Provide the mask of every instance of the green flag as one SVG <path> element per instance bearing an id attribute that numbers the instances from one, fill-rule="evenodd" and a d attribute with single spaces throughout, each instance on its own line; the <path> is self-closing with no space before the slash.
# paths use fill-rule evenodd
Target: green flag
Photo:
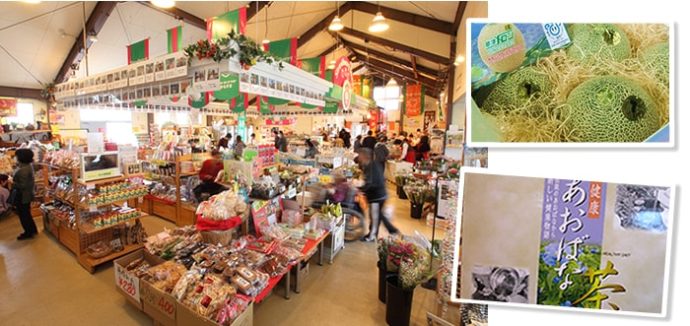
<path id="1" fill-rule="evenodd" d="M 141 60 L 147 60 L 149 57 L 149 39 L 147 39 L 131 44 L 127 46 L 128 64 L 134 63 Z"/>
<path id="2" fill-rule="evenodd" d="M 243 7 L 236 10 L 208 19 L 206 23 L 207 29 L 207 39 L 210 41 L 225 37 L 232 31 L 241 34 L 245 34 L 246 22 L 246 7 Z"/>

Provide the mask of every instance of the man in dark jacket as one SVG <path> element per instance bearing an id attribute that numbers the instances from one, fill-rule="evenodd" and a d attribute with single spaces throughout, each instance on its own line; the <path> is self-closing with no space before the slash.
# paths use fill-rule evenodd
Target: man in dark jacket
<path id="1" fill-rule="evenodd" d="M 373 133 L 370 129 L 367 133 L 367 135 L 362 141 L 362 147 L 368 148 L 372 150 L 373 151 L 375 147 L 376 143 L 376 139 L 373 137 Z"/>
<path id="2" fill-rule="evenodd" d="M 229 142 L 232 137 L 232 133 L 228 133 L 218 141 L 218 145 L 217 146 L 220 151 L 221 148 L 225 148 L 225 149 L 229 148 Z"/>
<path id="3" fill-rule="evenodd" d="M 288 151 L 287 146 L 288 148 L 288 143 L 287 139 L 284 134 L 283 131 L 279 131 L 279 137 L 277 145 L 278 145 L 278 150 L 281 152 L 286 152 Z"/>
<path id="4" fill-rule="evenodd" d="M 376 163 L 381 167 L 381 172 L 384 173 L 387 160 L 390 153 L 387 144 L 387 136 L 383 135 L 379 137 L 379 141 L 376 144 L 373 153 L 373 158 Z"/>
<path id="5" fill-rule="evenodd" d="M 370 149 L 362 147 L 360 150 L 358 158 L 359 163 L 364 173 L 365 179 L 365 184 L 360 189 L 365 195 L 369 204 L 370 224 L 368 235 L 360 240 L 370 242 L 377 239 L 379 226 L 382 222 L 390 234 L 400 234 L 399 230 L 392 224 L 389 217 L 384 214 L 384 206 L 387 198 L 386 183 L 381 167 L 373 161 L 372 152 Z"/>

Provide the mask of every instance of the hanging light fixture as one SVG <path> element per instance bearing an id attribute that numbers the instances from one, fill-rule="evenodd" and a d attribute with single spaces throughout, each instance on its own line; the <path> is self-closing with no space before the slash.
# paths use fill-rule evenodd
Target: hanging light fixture
<path id="1" fill-rule="evenodd" d="M 262 40 L 262 44 L 265 45 L 269 44 L 270 42 L 270 41 L 267 36 L 268 28 L 268 6 L 266 6 L 265 13 L 265 28 L 264 39 Z"/>
<path id="2" fill-rule="evenodd" d="M 383 32 L 389 29 L 389 26 L 387 22 L 380 9 L 380 3 L 379 5 L 379 9 L 371 23 L 368 28 L 369 33 L 370 32 L 375 33 Z"/>
<path id="3" fill-rule="evenodd" d="M 461 54 L 457 56 L 454 62 L 454 65 L 457 66 L 461 64 L 465 61 L 465 57 Z"/>
<path id="4" fill-rule="evenodd" d="M 89 34 L 89 40 L 91 43 L 95 43 L 98 42 L 98 39 L 96 35 L 95 34 L 91 34 L 90 36 Z"/>
<path id="5" fill-rule="evenodd" d="M 169 0 L 154 0 L 150 2 L 154 5 L 154 6 L 162 8 L 171 8 L 175 6 L 175 1 Z"/>
<path id="6" fill-rule="evenodd" d="M 336 2 L 337 10 L 337 14 L 336 14 L 328 28 L 331 31 L 339 31 L 343 29 L 344 27 L 340 18 L 339 11 L 339 2 Z"/>

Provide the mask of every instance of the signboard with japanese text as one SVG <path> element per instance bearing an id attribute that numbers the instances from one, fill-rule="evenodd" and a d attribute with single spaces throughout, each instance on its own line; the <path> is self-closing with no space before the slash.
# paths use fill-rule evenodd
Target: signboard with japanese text
<path id="1" fill-rule="evenodd" d="M 474 168 L 466 168 L 461 173 L 461 220 L 462 256 L 456 260 L 462 262 L 456 269 L 460 286 L 454 285 L 454 300 L 467 303 L 513 304 L 583 311 L 597 311 L 633 315 L 662 316 L 666 314 L 667 280 L 673 213 L 674 186 L 642 185 L 570 179 L 557 179 L 501 175 Z"/>

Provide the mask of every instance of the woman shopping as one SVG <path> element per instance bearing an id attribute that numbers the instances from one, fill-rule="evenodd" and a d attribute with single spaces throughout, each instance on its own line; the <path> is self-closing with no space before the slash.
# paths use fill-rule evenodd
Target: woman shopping
<path id="1" fill-rule="evenodd" d="M 17 237 L 18 241 L 32 238 L 37 234 L 37 228 L 32 216 L 30 206 L 34 196 L 34 188 L 35 182 L 34 177 L 33 160 L 34 154 L 32 150 L 25 148 L 15 151 L 15 156 L 18 163 L 18 168 L 14 174 L 13 179 L 13 193 L 9 197 L 14 197 L 12 202 L 15 206 L 24 232 Z"/>

